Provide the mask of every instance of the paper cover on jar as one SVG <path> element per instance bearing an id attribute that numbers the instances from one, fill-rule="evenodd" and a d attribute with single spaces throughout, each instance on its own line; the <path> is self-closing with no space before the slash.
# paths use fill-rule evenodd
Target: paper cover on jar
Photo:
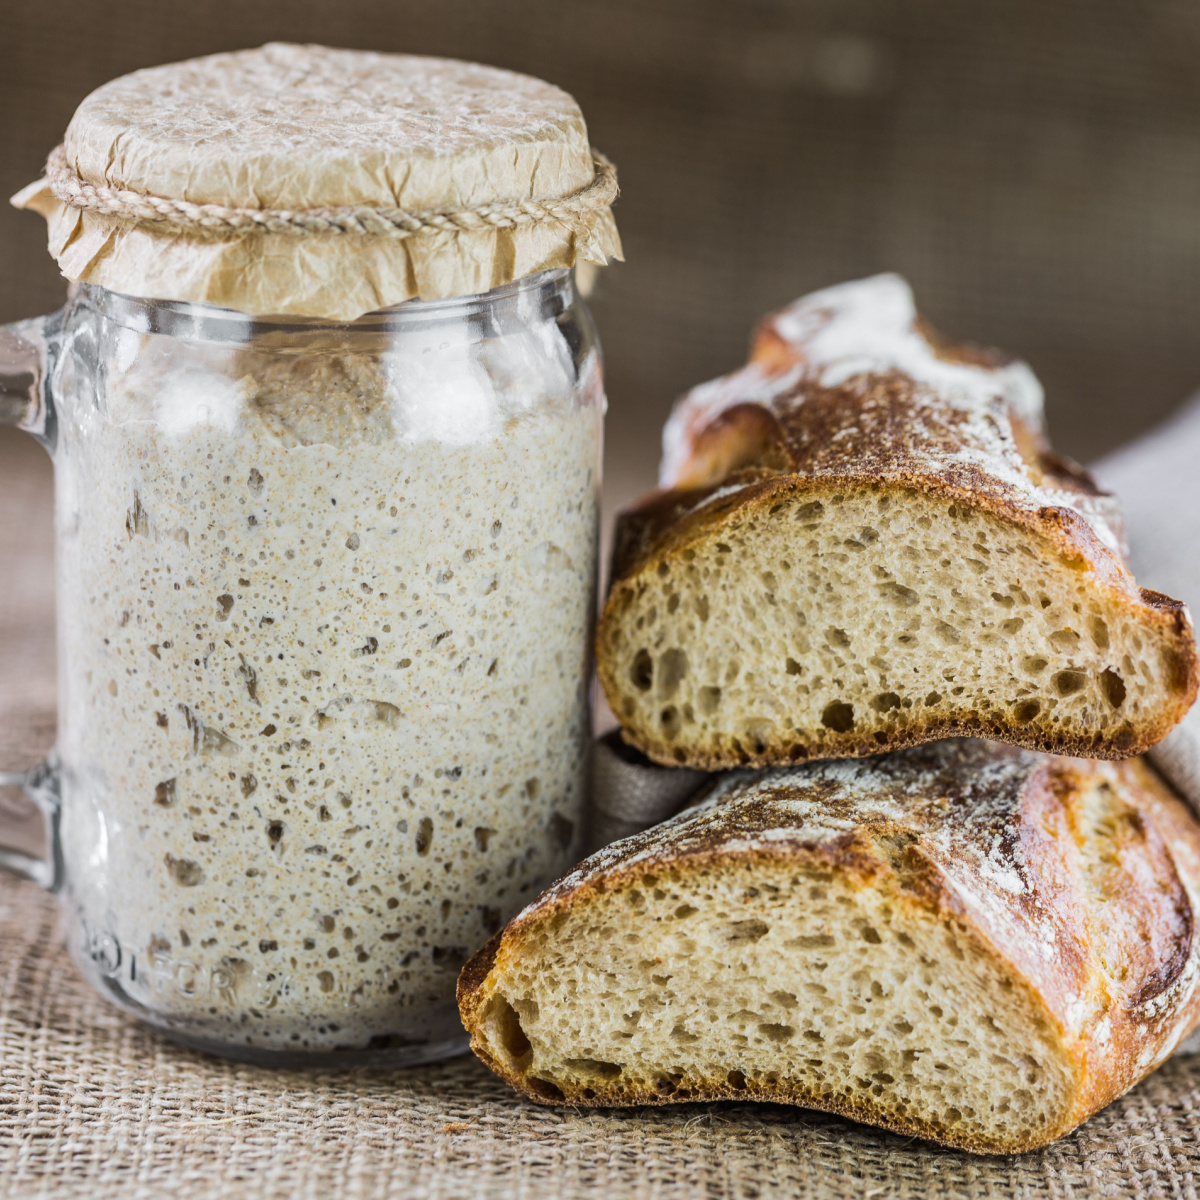
<path id="1" fill-rule="evenodd" d="M 50 249 L 66 278 L 141 297 L 202 302 L 256 314 L 292 314 L 344 321 L 416 297 L 426 300 L 479 293 L 541 270 L 623 257 L 610 206 L 617 193 L 615 171 L 590 146 L 582 113 L 567 92 L 529 76 L 455 60 L 279 44 L 138 71 L 103 86 L 83 100 L 43 178 L 16 195 L 12 203 L 41 213 L 48 220 Z"/>

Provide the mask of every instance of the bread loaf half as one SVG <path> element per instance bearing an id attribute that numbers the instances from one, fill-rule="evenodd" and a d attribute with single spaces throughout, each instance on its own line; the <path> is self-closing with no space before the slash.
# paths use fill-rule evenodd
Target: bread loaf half
<path id="1" fill-rule="evenodd" d="M 1200 1019 L 1196 917 L 1200 830 L 1189 813 L 1140 759 L 1122 764 L 1054 758 L 982 742 L 946 742 L 873 759 L 731 774 L 676 818 L 594 855 L 525 910 L 466 966 L 459 981 L 459 1007 L 477 1055 L 499 1075 L 537 1101 L 578 1105 L 630 1105 L 727 1098 L 768 1100 L 814 1107 L 976 1152 L 1025 1151 L 1060 1137 L 1154 1069 Z"/>
<path id="2" fill-rule="evenodd" d="M 904 281 L 887 275 L 814 294 L 763 324 L 749 366 L 683 397 L 664 434 L 663 488 L 619 520 L 612 580 L 596 641 L 599 676 L 627 740 L 659 762 L 713 768 L 868 754 L 954 735 L 978 734 L 1035 749 L 1115 759 L 1139 753 L 1165 736 L 1196 698 L 1198 669 L 1191 619 L 1183 604 L 1137 586 L 1126 565 L 1117 507 L 1081 470 L 1051 453 L 1041 433 L 1041 391 L 1029 368 L 988 352 L 946 345 L 920 323 Z"/>

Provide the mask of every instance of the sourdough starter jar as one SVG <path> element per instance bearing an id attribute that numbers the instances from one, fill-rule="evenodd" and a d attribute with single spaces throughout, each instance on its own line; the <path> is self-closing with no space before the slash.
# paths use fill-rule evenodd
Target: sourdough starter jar
<path id="1" fill-rule="evenodd" d="M 217 1053 L 294 1065 L 424 1062 L 464 1047 L 453 994 L 461 963 L 577 855 L 589 730 L 587 688 L 594 596 L 603 391 L 597 343 L 567 262 L 587 230 L 540 219 L 484 233 L 466 259 L 458 234 L 410 235 L 191 230 L 184 217 L 167 229 L 87 203 L 123 204 L 121 188 L 79 185 L 89 159 L 68 145 L 39 200 L 55 228 L 74 227 L 59 263 L 92 237 L 91 257 L 61 314 L 8 328 L 0 339 L 5 416 L 36 434 L 53 454 L 56 472 L 60 726 L 55 757 L 21 780 L 49 818 L 52 852 L 44 863 L 7 852 L 5 864 L 59 890 L 67 939 L 78 966 L 109 999 L 180 1040 Z M 415 94 L 426 125 L 449 103 L 422 60 L 270 46 L 129 77 L 142 88 L 203 90 L 193 76 L 230 81 L 252 113 L 298 103 L 294 91 L 351 69 L 362 88 Z M 433 60 L 460 109 L 467 83 L 511 100 L 512 80 L 571 116 L 570 98 L 534 80 Z M 172 297 L 139 296 L 138 276 L 157 237 L 164 257 L 146 288 Z M 263 179 L 286 176 L 257 167 L 231 130 L 231 161 Z M 481 203 L 450 195 L 469 238 Z M 504 278 L 527 251 L 530 237 L 545 268 Z M 320 172 L 303 213 L 348 197 L 320 191 Z M 372 261 L 339 288 L 330 271 L 355 271 L 355 244 Z M 513 134 L 511 128 L 470 146 L 478 160 Z M 559 169 L 569 154 L 552 137 L 542 160 Z M 478 129 L 462 121 L 451 169 Z M 114 129 L 124 101 L 119 80 L 107 108 Z M 363 294 L 396 304 L 358 316 Z M 292 130 L 304 159 L 312 132 Z M 229 255 L 242 256 L 237 279 L 226 276 Z M 321 276 L 301 304 L 306 273 Z"/>

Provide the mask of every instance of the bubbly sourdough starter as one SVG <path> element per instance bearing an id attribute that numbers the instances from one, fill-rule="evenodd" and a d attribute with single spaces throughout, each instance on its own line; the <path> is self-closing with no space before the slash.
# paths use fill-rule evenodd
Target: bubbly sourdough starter
<path id="1" fill-rule="evenodd" d="M 80 400 L 64 422 L 59 479 L 65 858 L 84 953 L 129 999 L 197 1037 L 289 1050 L 398 1045 L 439 1036 L 463 959 L 572 861 L 583 791 L 588 644 L 593 598 L 600 383 L 593 357 L 578 388 L 563 338 L 551 323 L 503 342 L 370 356 L 271 357 L 205 347 L 174 358 L 162 339 L 121 332 L 103 417 Z"/>

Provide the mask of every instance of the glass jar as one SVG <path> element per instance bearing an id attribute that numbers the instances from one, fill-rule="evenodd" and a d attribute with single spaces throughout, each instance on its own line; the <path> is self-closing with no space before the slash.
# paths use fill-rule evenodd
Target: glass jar
<path id="1" fill-rule="evenodd" d="M 59 892 L 68 944 L 80 969 L 110 1000 L 178 1040 L 214 1053 L 286 1065 L 398 1064 L 432 1060 L 466 1047 L 453 996 L 462 961 L 575 858 L 584 792 L 603 398 L 598 342 L 569 272 L 560 268 L 469 298 L 403 304 L 345 324 L 301 318 L 256 318 L 206 305 L 138 300 L 81 284 L 60 314 L 0 333 L 0 417 L 32 431 L 53 454 L 56 478 L 60 708 L 58 746 L 50 763 L 19 779 L 48 816 L 52 846 L 45 862 L 7 851 L 3 864 Z"/>

